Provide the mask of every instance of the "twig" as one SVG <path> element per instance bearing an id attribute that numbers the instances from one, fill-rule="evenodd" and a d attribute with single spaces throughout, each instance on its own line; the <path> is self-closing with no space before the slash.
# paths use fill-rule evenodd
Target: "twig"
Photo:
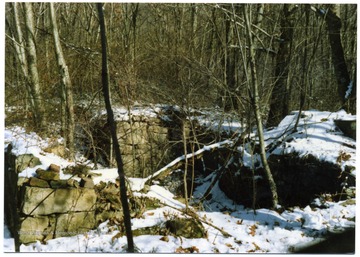
<path id="1" fill-rule="evenodd" d="M 161 203 L 166 206 L 174 209 L 180 212 L 185 215 L 189 216 L 200 222 L 204 223 L 214 228 L 220 232 L 221 232 L 224 237 L 232 237 L 232 235 L 231 235 L 227 232 L 213 224 L 198 216 L 198 214 L 192 210 L 188 209 L 183 210 L 167 204 L 164 202 Z"/>

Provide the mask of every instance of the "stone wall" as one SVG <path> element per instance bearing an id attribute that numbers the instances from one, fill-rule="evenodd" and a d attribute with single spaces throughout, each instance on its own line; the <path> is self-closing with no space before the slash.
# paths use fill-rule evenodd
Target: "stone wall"
<path id="1" fill-rule="evenodd" d="M 185 134 L 188 138 L 191 135 L 190 122 L 172 109 L 171 111 L 165 111 L 156 115 L 143 115 L 139 114 L 124 118 L 118 117 L 117 122 L 117 131 L 124 168 L 126 175 L 133 177 L 145 177 L 156 171 L 176 157 L 183 154 L 183 145 L 182 141 L 183 135 L 183 129 L 185 129 Z M 108 125 L 105 116 L 99 116 L 92 124 L 95 149 L 97 149 L 96 158 L 103 161 L 105 165 L 116 166 L 114 155 L 113 157 L 112 143 Z"/>
<path id="2" fill-rule="evenodd" d="M 15 156 L 11 151 L 11 144 L 5 153 L 5 170 L 4 174 L 5 184 L 4 206 L 5 216 L 5 221 L 15 239 L 18 244 L 39 241 L 44 242 L 48 240 L 60 237 L 77 235 L 88 231 L 97 227 L 100 223 L 110 219 L 122 219 L 122 209 L 119 196 L 119 188 L 117 184 L 111 182 L 94 185 L 91 177 L 87 176 L 74 177 L 69 179 L 60 179 L 60 167 L 54 164 L 50 165 L 47 170 L 39 169 L 36 170 L 36 176 L 28 178 L 18 176 L 18 174 L 27 167 L 41 164 L 37 158 L 30 154 Z"/>

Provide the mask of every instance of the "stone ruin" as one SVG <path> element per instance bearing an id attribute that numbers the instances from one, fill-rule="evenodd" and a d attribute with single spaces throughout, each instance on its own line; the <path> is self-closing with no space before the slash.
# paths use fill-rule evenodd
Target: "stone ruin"
<path id="1" fill-rule="evenodd" d="M 117 221 L 120 225 L 122 217 L 122 208 L 119 196 L 119 183 L 104 182 L 94 185 L 86 167 L 79 168 L 78 166 L 72 170 L 63 169 L 63 173 L 74 174 L 71 179 L 60 179 L 60 167 L 54 164 L 50 165 L 47 170 L 37 169 L 35 177 L 27 178 L 18 176 L 19 173 L 28 167 L 35 167 L 41 164 L 38 158 L 30 154 L 16 156 L 11 152 L 12 148 L 10 143 L 5 154 L 5 217 L 8 227 L 18 243 L 30 243 L 38 240 L 44 242 L 50 239 L 66 236 L 71 236 L 83 233 L 95 228 L 102 222 L 108 220 Z M 143 177 L 153 173 L 172 158 L 179 155 L 179 149 L 183 150 L 182 139 L 183 135 L 190 136 L 190 123 L 175 110 L 171 109 L 161 109 L 159 115 L 133 115 L 128 119 L 117 121 L 118 135 L 126 175 L 133 177 Z M 93 129 L 93 136 L 96 142 L 97 156 L 103 158 L 109 165 L 115 165 L 109 131 L 106 119 L 99 117 L 92 125 Z M 154 201 L 147 199 L 141 199 L 129 196 L 131 216 L 136 217 L 148 207 L 154 205 Z"/>
<path id="2" fill-rule="evenodd" d="M 11 145 L 9 145 L 5 157 L 5 197 L 4 201 L 5 221 L 17 243 L 29 243 L 37 241 L 45 242 L 50 239 L 67 236 L 72 236 L 87 232 L 107 220 L 121 224 L 123 216 L 122 208 L 119 196 L 119 186 L 117 182 L 104 182 L 94 185 L 91 175 L 87 173 L 87 169 L 83 169 L 83 173 L 78 171 L 84 167 L 73 166 L 73 171 L 66 170 L 67 174 L 73 172 L 73 178 L 67 179 L 60 179 L 60 167 L 54 164 L 50 165 L 47 170 L 37 169 L 35 177 L 25 178 L 17 175 L 27 167 L 34 167 L 41 164 L 38 158 L 30 154 L 16 156 L 11 151 Z M 156 205 L 155 200 L 129 196 L 131 217 L 139 217 L 146 210 L 146 206 Z"/>
<path id="3" fill-rule="evenodd" d="M 101 182 L 98 186 L 94 184 L 86 171 L 67 171 L 71 174 L 81 177 L 81 179 L 60 179 L 58 166 L 50 165 L 47 170 L 37 169 L 35 177 L 27 178 L 17 177 L 19 173 L 27 167 L 34 167 L 40 164 L 39 160 L 31 154 L 16 156 L 11 153 L 11 144 L 5 153 L 5 216 L 6 222 L 13 235 L 18 235 L 18 243 L 29 243 L 37 240 L 44 241 L 54 238 L 79 234 L 95 228 L 102 222 L 109 220 L 121 224 L 122 214 L 118 184 Z M 117 127 L 124 167 L 127 177 L 144 177 L 151 174 L 168 163 L 175 158 L 183 154 L 183 139 L 184 131 L 187 138 L 191 137 L 194 129 L 201 129 L 173 110 L 163 110 L 156 115 L 149 116 L 143 115 L 134 115 L 127 119 L 118 120 Z M 338 165 L 318 162 L 315 158 L 300 158 L 296 156 L 272 156 L 269 160 L 276 182 L 279 186 L 279 197 L 282 205 L 307 205 L 313 197 L 325 193 L 336 193 L 342 190 L 342 185 L 345 179 L 344 175 L 352 171 L 342 172 Z M 247 170 L 241 163 L 234 162 L 230 165 L 223 165 L 232 157 L 237 160 L 238 151 L 231 148 L 220 148 L 215 151 L 204 152 L 203 156 L 192 164 L 197 172 L 202 172 L 206 175 L 215 172 L 219 173 L 219 185 L 226 195 L 238 203 L 248 206 L 252 206 L 253 179 L 251 170 Z M 109 164 L 114 163 L 111 146 L 111 142 L 106 119 L 100 118 L 95 120 L 93 135 L 97 152 L 93 154 L 104 159 Z M 130 196 L 131 217 L 138 217 L 149 206 L 155 206 L 155 202 L 149 203 L 149 199 L 138 199 Z M 268 186 L 260 181 L 256 185 L 256 198 L 257 207 L 266 207 L 270 203 Z M 355 178 L 349 177 L 346 181 L 350 187 L 348 192 L 341 192 L 339 197 L 343 199 L 355 197 L 355 192 L 351 190 L 355 185 Z M 207 134 L 206 138 L 199 138 L 201 143 L 205 144 L 214 139 Z M 174 184 L 174 176 L 165 175 L 164 184 L 168 178 L 170 185 Z M 174 191 L 178 191 L 184 186 L 180 185 Z M 137 231 L 137 233 L 148 233 L 145 231 Z M 183 169 L 183 164 L 176 168 Z M 183 181 L 181 174 L 178 181 Z M 297 172 L 286 172 L 291 169 Z M 238 176 L 239 166 L 241 171 Z"/>
<path id="4" fill-rule="evenodd" d="M 193 133 L 193 129 L 199 126 L 193 122 L 191 124 L 188 118 L 187 120 L 184 115 L 174 108 L 167 107 L 159 108 L 155 110 L 151 109 L 151 115 L 146 115 L 134 112 L 129 116 L 126 110 L 122 113 L 115 113 L 118 137 L 124 168 L 125 174 L 131 177 L 146 177 L 159 169 L 183 153 L 183 131 L 188 138 Z M 91 125 L 94 142 L 94 146 L 89 148 L 91 152 L 91 156 L 97 161 L 101 160 L 104 165 L 116 166 L 115 158 L 113 152 L 112 145 L 112 141 L 106 117 L 106 115 L 97 117 Z"/>

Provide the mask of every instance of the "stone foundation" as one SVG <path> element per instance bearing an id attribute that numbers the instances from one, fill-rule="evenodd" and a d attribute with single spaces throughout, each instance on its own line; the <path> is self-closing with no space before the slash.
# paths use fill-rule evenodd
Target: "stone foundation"
<path id="1" fill-rule="evenodd" d="M 173 110 L 164 110 L 162 113 L 155 116 L 143 115 L 132 115 L 130 118 L 117 120 L 117 134 L 125 172 L 127 176 L 134 177 L 146 177 L 156 171 L 176 157 L 183 154 L 183 130 L 185 130 L 185 134 L 187 138 L 192 135 L 190 121 L 184 118 L 180 113 Z M 112 142 L 108 124 L 107 125 L 106 117 L 100 116 L 94 122 L 92 126 L 93 130 L 93 136 L 95 143 L 95 149 L 98 149 L 97 153 L 92 155 L 98 159 L 103 161 L 105 165 L 116 166 L 115 160 L 112 147 Z M 93 151 L 94 147 L 90 147 Z"/>

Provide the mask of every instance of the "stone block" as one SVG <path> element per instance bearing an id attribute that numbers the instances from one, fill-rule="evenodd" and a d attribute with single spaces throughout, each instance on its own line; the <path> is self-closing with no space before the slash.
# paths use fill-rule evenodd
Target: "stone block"
<path id="1" fill-rule="evenodd" d="M 46 217 L 42 216 L 43 217 L 26 217 L 20 224 L 19 232 L 19 236 L 20 242 L 25 243 L 29 243 L 34 242 L 38 240 L 42 240 L 45 238 L 47 229 L 49 224 L 49 218 L 45 216 Z"/>
<path id="2" fill-rule="evenodd" d="M 60 173 L 60 166 L 59 166 L 55 164 L 50 164 L 49 168 L 48 169 L 49 171 L 53 171 L 59 173 Z"/>
<path id="3" fill-rule="evenodd" d="M 54 180 L 58 180 L 60 179 L 60 175 L 59 172 L 52 171 L 50 170 L 46 171 L 40 168 L 36 170 L 37 177 L 40 179 L 47 180 L 47 181 Z"/>
<path id="4" fill-rule="evenodd" d="M 55 238 L 61 237 L 72 236 L 80 234 L 88 231 L 92 229 L 96 226 L 95 215 L 95 211 L 90 211 L 92 212 L 74 212 L 63 214 L 58 215 L 56 224 Z"/>
<path id="5" fill-rule="evenodd" d="M 34 177 L 31 177 L 29 181 L 29 185 L 33 187 L 48 188 L 50 187 L 48 182 L 45 180 Z"/>
<path id="6" fill-rule="evenodd" d="M 65 188 L 55 189 L 32 187 L 27 187 L 26 185 L 24 192 L 22 211 L 23 214 L 30 215 L 47 215 L 55 213 L 66 213 L 70 211 L 89 211 L 94 209 L 97 196 L 93 189 L 83 188 Z"/>

